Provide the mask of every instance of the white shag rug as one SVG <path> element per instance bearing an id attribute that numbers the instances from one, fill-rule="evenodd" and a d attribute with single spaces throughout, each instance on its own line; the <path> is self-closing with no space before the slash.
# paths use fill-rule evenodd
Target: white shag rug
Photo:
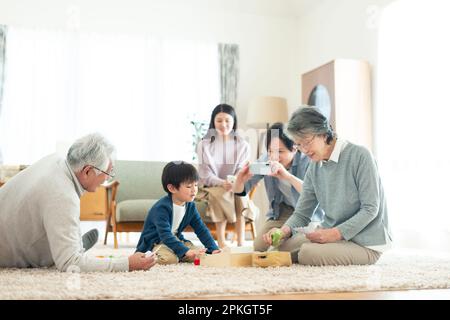
<path id="1" fill-rule="evenodd" d="M 62 273 L 53 268 L 47 269 L 0 269 L 0 299 L 165 299 L 192 298 L 203 296 L 255 295 L 273 294 L 370 291 L 420 289 L 443 289 L 450 288 L 450 256 L 438 256 L 406 253 L 393 250 L 383 255 L 375 265 L 371 266 L 308 267 L 296 265 L 291 267 L 271 268 L 217 268 L 197 266 L 185 263 L 171 266 L 155 266 L 148 271 L 117 273 Z M 88 251 L 92 255 L 102 255 L 127 256 L 134 251 L 130 248 L 115 250 L 105 247 L 99 246 Z"/>

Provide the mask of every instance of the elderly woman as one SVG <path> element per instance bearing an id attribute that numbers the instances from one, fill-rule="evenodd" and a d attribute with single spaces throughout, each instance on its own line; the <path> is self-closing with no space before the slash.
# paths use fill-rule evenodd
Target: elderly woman
<path id="1" fill-rule="evenodd" d="M 291 139 L 284 133 L 284 125 L 281 123 L 275 123 L 268 129 L 266 139 L 267 153 L 261 156 L 257 162 L 270 162 L 272 174 L 266 175 L 252 175 L 249 168 L 249 164 L 246 164 L 238 174 L 235 182 L 233 186 L 233 191 L 240 196 L 245 196 L 260 180 L 264 179 L 264 183 L 270 208 L 266 215 L 266 220 L 260 228 L 254 241 L 254 251 L 265 251 L 270 247 L 263 239 L 263 235 L 274 227 L 280 228 L 284 224 L 293 212 L 302 190 L 303 179 L 307 170 L 310 160 L 306 155 L 298 151 Z M 322 211 L 318 207 L 315 214 L 315 220 L 321 220 Z"/>
<path id="2" fill-rule="evenodd" d="M 286 240 L 280 245 L 280 250 L 290 252 L 294 261 L 304 265 L 361 265 L 374 264 L 389 246 L 391 239 L 388 223 L 386 202 L 376 163 L 371 153 L 365 148 L 337 137 L 325 116 L 313 107 L 305 107 L 296 111 L 290 119 L 287 130 L 294 140 L 298 149 L 307 155 L 312 161 L 306 174 L 301 195 L 293 214 L 281 228 L 282 238 Z M 325 213 L 321 228 L 312 230 L 298 228 L 307 226 L 315 209 L 319 204 Z M 264 240 L 271 245 L 271 235 L 278 229 L 274 228 L 264 235 Z"/>

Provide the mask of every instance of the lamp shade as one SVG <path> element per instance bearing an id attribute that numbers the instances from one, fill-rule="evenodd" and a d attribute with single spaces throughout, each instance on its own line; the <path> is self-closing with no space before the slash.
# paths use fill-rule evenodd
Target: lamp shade
<path id="1" fill-rule="evenodd" d="M 252 100 L 248 110 L 247 117 L 247 125 L 251 127 L 258 128 L 265 128 L 267 124 L 278 122 L 284 123 L 288 121 L 288 108 L 286 98 L 267 96 L 265 97 L 259 97 Z"/>

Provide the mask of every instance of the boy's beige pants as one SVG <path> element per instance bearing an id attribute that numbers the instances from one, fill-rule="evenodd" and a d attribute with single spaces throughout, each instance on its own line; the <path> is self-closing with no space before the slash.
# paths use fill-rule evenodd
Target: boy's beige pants
<path id="1" fill-rule="evenodd" d="M 158 262 L 157 263 L 166 265 L 167 264 L 175 264 L 179 262 L 181 261 L 172 249 L 171 249 L 167 246 L 165 244 L 159 243 L 160 244 L 155 244 L 151 251 L 153 251 L 159 247 L 160 247 L 156 254 L 158 258 Z M 198 247 L 194 246 L 192 242 L 188 241 L 182 241 L 184 245 L 186 245 L 189 249 L 193 249 L 194 250 L 199 249 Z M 189 259 L 186 257 L 182 257 L 181 262 L 193 262 L 193 259 Z"/>

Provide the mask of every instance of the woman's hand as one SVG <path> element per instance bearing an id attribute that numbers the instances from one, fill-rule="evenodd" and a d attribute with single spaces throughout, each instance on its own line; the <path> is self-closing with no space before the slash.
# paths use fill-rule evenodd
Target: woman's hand
<path id="1" fill-rule="evenodd" d="M 220 250 L 221 249 L 212 251 L 212 254 L 217 254 L 223 252 Z"/>
<path id="2" fill-rule="evenodd" d="M 289 172 L 282 164 L 276 161 L 271 161 L 271 168 L 272 174 L 270 175 L 279 179 L 288 181 L 299 193 L 302 191 L 303 185 L 303 181 L 294 175 Z"/>
<path id="3" fill-rule="evenodd" d="M 240 193 L 244 191 L 245 186 L 244 184 L 253 176 L 250 171 L 249 167 L 249 163 L 246 163 L 238 173 L 236 177 L 236 180 L 233 186 L 233 192 L 238 193 Z"/>
<path id="4" fill-rule="evenodd" d="M 250 166 L 248 161 L 241 169 L 238 173 L 236 179 L 237 182 L 240 178 L 240 181 L 243 183 L 247 182 L 253 175 L 252 174 L 250 171 Z"/>
<path id="5" fill-rule="evenodd" d="M 306 238 L 310 240 L 311 242 L 324 244 L 325 243 L 331 243 L 336 242 L 343 239 L 341 234 L 339 230 L 336 228 L 332 228 L 328 229 L 319 229 L 311 233 L 307 234 L 306 233 Z"/>
<path id="6" fill-rule="evenodd" d="M 228 192 L 228 191 L 232 191 L 233 187 L 233 184 L 227 181 L 224 181 L 222 185 L 223 188 Z"/>
<path id="7" fill-rule="evenodd" d="M 288 171 L 282 164 L 277 161 L 270 161 L 271 169 L 272 173 L 270 175 L 280 179 L 288 180 L 291 176 L 291 175 Z"/>
<path id="8" fill-rule="evenodd" d="M 263 235 L 263 241 L 268 244 L 271 245 L 272 245 L 272 234 L 281 230 L 282 235 L 280 240 L 287 238 L 291 235 L 291 231 L 290 227 L 286 226 L 281 227 L 283 228 L 273 228 Z"/>

